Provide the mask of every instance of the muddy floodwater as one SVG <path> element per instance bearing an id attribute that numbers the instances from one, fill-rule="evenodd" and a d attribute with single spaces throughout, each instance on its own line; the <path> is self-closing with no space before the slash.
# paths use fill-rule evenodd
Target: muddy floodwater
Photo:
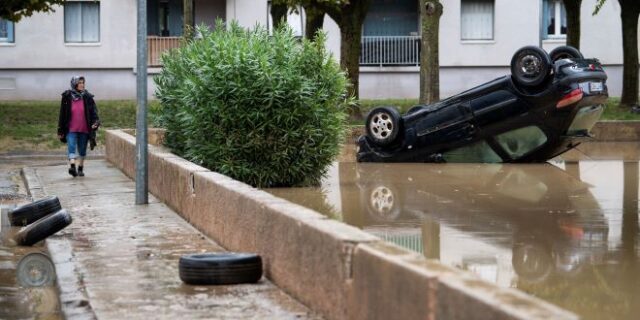
<path id="1" fill-rule="evenodd" d="M 431 259 L 475 273 L 481 278 L 498 286 L 515 288 L 577 313 L 584 319 L 640 319 L 640 237 L 638 216 L 639 180 L 639 161 L 601 160 L 582 160 L 577 162 L 557 161 L 544 164 L 380 164 L 341 162 L 334 165 L 320 188 L 273 189 L 267 191 L 318 211 L 408 249 L 416 251 Z"/>

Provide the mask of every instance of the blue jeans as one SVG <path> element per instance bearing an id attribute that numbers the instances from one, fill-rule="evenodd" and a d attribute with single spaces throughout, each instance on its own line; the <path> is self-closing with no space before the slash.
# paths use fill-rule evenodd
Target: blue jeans
<path id="1" fill-rule="evenodd" d="M 76 159 L 76 148 L 80 158 L 84 158 L 86 156 L 86 152 L 89 135 L 88 133 L 73 132 L 69 132 L 66 137 L 67 141 L 68 151 L 68 159 Z"/>

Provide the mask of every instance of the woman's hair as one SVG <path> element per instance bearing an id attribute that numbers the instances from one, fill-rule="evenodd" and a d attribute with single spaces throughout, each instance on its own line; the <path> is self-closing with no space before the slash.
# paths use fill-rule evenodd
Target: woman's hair
<path id="1" fill-rule="evenodd" d="M 77 90 L 77 86 L 81 79 L 86 85 L 86 81 L 84 77 L 85 76 L 73 76 L 71 79 L 70 83 L 72 91 L 73 90 Z"/>

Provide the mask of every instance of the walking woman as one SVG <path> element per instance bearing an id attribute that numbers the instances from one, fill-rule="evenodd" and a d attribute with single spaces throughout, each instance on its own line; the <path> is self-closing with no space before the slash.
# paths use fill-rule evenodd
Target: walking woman
<path id="1" fill-rule="evenodd" d="M 81 76 L 74 76 L 71 80 L 71 89 L 62 93 L 62 97 L 59 116 L 58 136 L 62 142 L 66 141 L 68 148 L 68 156 L 70 167 L 68 171 L 73 177 L 80 176 L 84 176 L 84 159 L 86 155 L 87 144 L 92 135 L 95 140 L 95 131 L 100 125 L 96 104 L 93 98 L 94 96 L 85 89 L 85 78 Z"/>

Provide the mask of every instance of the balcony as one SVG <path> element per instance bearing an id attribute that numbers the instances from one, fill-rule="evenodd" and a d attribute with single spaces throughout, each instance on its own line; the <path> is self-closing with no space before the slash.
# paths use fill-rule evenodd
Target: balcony
<path id="1" fill-rule="evenodd" d="M 147 63 L 149 67 L 161 67 L 162 64 L 160 59 L 163 53 L 171 49 L 179 47 L 181 43 L 182 37 L 169 37 L 151 36 L 147 36 L 147 46 L 148 54 Z"/>
<path id="2" fill-rule="evenodd" d="M 420 46 L 421 36 L 363 36 L 361 40 L 361 45 L 360 66 L 418 66 L 420 61 Z"/>

